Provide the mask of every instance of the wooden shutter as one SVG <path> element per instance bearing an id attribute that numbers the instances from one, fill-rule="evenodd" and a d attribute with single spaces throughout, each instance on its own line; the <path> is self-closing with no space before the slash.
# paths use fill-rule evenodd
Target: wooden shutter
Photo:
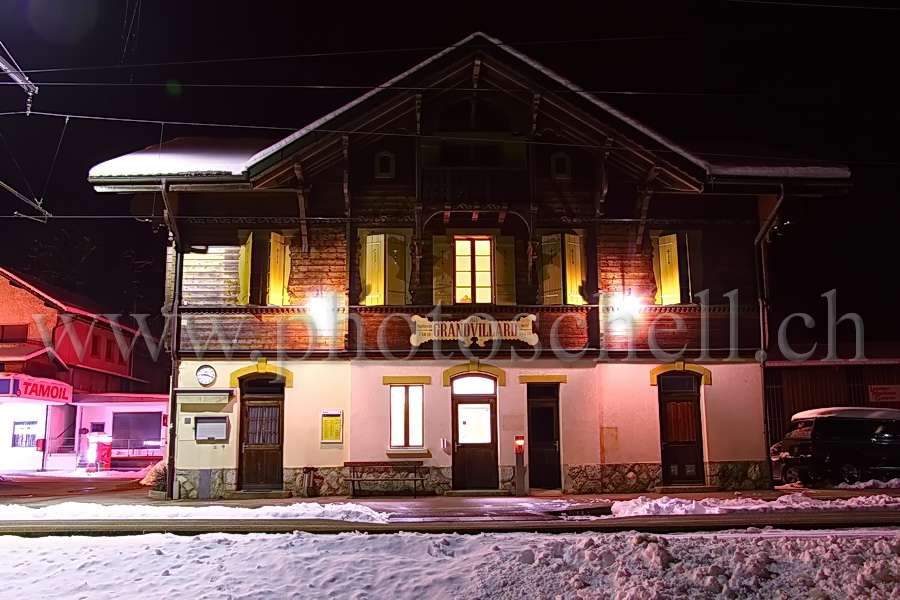
<path id="1" fill-rule="evenodd" d="M 658 237 L 658 253 L 656 258 L 658 265 L 659 282 L 657 282 L 662 305 L 680 304 L 681 300 L 681 291 L 678 262 L 677 233 Z"/>
<path id="2" fill-rule="evenodd" d="M 406 285 L 407 249 L 405 235 L 387 234 L 386 239 L 385 267 L 384 272 L 384 291 L 387 305 L 404 305 L 406 301 Z"/>
<path id="3" fill-rule="evenodd" d="M 386 234 L 371 234 L 366 236 L 364 290 L 364 304 L 368 306 L 385 305 L 384 275 L 384 261 L 386 238 Z"/>
<path id="4" fill-rule="evenodd" d="M 556 305 L 563 304 L 563 263 L 561 237 L 559 234 L 543 235 L 541 241 L 541 249 L 540 276 L 542 305 Z"/>
<path id="5" fill-rule="evenodd" d="M 282 305 L 286 306 L 291 304 L 291 299 L 289 291 L 290 277 L 292 264 L 291 251 L 292 238 L 286 236 L 284 240 L 283 252 L 284 256 L 283 263 L 283 300 Z"/>
<path id="6" fill-rule="evenodd" d="M 244 244 L 240 247 L 238 264 L 239 274 L 239 290 L 237 300 L 237 305 L 249 305 L 251 265 L 251 258 L 253 235 L 250 231 Z"/>
<path id="7" fill-rule="evenodd" d="M 451 237 L 445 236 L 433 236 L 432 241 L 433 271 L 433 301 L 435 305 L 440 304 L 449 305 L 453 303 L 454 261 L 454 256 Z"/>
<path id="8" fill-rule="evenodd" d="M 516 305 L 515 251 L 515 238 L 511 236 L 502 236 L 495 238 L 493 259 L 495 288 L 495 305 Z"/>
<path id="9" fill-rule="evenodd" d="M 582 236 L 572 234 L 564 234 L 565 252 L 566 304 L 573 305 L 585 305 L 586 301 L 582 293 L 582 287 L 584 283 L 584 266 Z"/>
<path id="10" fill-rule="evenodd" d="M 285 267 L 285 239 L 283 235 L 273 231 L 270 235 L 269 252 L 269 264 L 268 281 L 267 304 L 279 306 L 284 305 L 285 279 L 284 275 Z"/>

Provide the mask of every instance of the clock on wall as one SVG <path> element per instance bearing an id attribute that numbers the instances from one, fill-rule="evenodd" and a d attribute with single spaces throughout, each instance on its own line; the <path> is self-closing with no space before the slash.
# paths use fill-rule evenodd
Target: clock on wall
<path id="1" fill-rule="evenodd" d="M 214 368 L 210 365 L 201 365 L 196 372 L 196 377 L 199 384 L 205 387 L 212 385 L 216 381 L 217 374 Z"/>

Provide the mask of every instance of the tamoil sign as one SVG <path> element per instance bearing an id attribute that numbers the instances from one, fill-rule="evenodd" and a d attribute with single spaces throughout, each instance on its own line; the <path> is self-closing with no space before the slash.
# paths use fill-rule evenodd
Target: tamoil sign
<path id="1" fill-rule="evenodd" d="M 34 400 L 63 403 L 69 403 L 72 399 L 72 385 L 52 379 L 38 378 L 20 374 L 6 373 L 0 373 L 0 397 L 16 398 L 26 400 Z"/>

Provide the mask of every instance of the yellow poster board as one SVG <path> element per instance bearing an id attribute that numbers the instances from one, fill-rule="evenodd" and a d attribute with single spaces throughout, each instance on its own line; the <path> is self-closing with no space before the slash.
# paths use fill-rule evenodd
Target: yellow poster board
<path id="1" fill-rule="evenodd" d="M 335 410 L 333 411 L 323 411 L 321 418 L 321 442 L 326 443 L 338 443 L 342 442 L 342 410 Z"/>

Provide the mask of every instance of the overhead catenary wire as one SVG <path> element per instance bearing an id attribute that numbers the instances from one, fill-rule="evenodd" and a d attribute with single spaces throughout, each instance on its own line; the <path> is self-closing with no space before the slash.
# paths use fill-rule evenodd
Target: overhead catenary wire
<path id="1" fill-rule="evenodd" d="M 239 129 L 285 131 L 296 132 L 300 128 L 294 127 L 191 122 L 154 119 L 140 119 L 120 117 L 109 117 L 93 115 L 80 115 L 34 111 L 31 115 L 62 118 L 161 125 L 234 128 Z M 397 132 L 367 131 L 344 129 L 330 129 L 317 127 L 309 132 L 355 135 L 372 135 L 442 140 L 449 139 L 456 141 L 498 141 L 493 139 L 473 137 L 454 137 L 450 138 L 446 136 Z M 629 150 L 629 147 L 603 144 L 583 144 L 568 142 L 527 140 L 510 140 L 505 143 L 528 143 L 536 145 L 594 150 Z M 741 158 L 793 162 L 799 159 L 794 157 L 716 152 L 703 152 L 695 151 L 694 154 L 704 157 Z M 828 162 L 882 166 L 900 166 L 900 161 L 868 161 L 828 158 L 829 159 L 815 159 L 820 162 Z M 678 153 L 677 149 L 653 148 L 654 153 Z M 0 113 L 1 114 L 22 114 L 24 112 Z"/>
<path id="2" fill-rule="evenodd" d="M 865 5 L 846 5 L 830 4 L 791 2 L 776 0 L 724 0 L 724 1 L 736 3 L 755 4 L 794 7 L 815 8 L 844 9 L 878 11 L 900 11 L 900 7 L 889 7 Z"/>

